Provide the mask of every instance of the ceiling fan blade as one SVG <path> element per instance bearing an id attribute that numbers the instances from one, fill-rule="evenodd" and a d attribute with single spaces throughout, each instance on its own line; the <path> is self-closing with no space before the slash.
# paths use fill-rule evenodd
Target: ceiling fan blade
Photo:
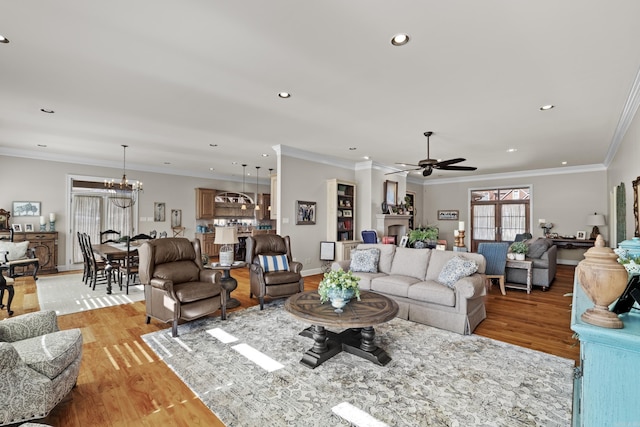
<path id="1" fill-rule="evenodd" d="M 421 166 L 417 164 L 405 163 L 400 163 L 396 162 L 395 164 L 397 165 L 406 166 L 413 166 L 418 167 Z"/>
<path id="2" fill-rule="evenodd" d="M 472 171 L 477 170 L 477 167 L 463 166 L 446 166 L 442 167 L 438 167 L 438 169 L 443 170 L 448 170 L 467 171 Z"/>
<path id="3" fill-rule="evenodd" d="M 394 172 L 385 173 L 385 175 L 390 175 L 405 172 L 409 172 L 422 169 L 423 168 L 418 167 L 418 168 L 403 170 L 394 171 Z"/>
<path id="4" fill-rule="evenodd" d="M 441 161 L 435 164 L 434 167 L 441 168 L 441 167 L 446 166 L 453 164 L 462 162 L 467 160 L 464 158 L 456 158 L 452 159 Z"/>

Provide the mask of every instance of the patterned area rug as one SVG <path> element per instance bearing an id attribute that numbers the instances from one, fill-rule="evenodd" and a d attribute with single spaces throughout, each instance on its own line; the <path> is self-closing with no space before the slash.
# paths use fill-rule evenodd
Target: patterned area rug
<path id="1" fill-rule="evenodd" d="M 141 337 L 227 426 L 345 426 L 351 424 L 331 410 L 339 404 L 348 403 L 355 413 L 362 411 L 374 420 L 353 423 L 359 426 L 568 426 L 571 422 L 573 361 L 477 336 L 464 336 L 396 318 L 376 328 L 376 343 L 387 351 L 393 360 L 383 367 L 343 352 L 313 370 L 299 363 L 303 352 L 311 348 L 313 340 L 297 335 L 306 326 L 284 311 L 282 301 L 277 301 L 260 310 L 256 307 L 229 314 L 227 321 L 207 318 L 179 325 L 179 337 L 172 338 L 169 330 L 155 332 Z M 247 345 L 269 357 L 275 364 L 272 371 L 264 369 L 242 355 Z M 237 338 L 235 342 L 226 342 L 227 335 Z"/>
<path id="2" fill-rule="evenodd" d="M 142 286 L 129 286 L 129 295 L 125 294 L 125 287 L 121 292 L 116 282 L 112 286 L 112 295 L 106 295 L 106 284 L 97 284 L 95 291 L 82 282 L 82 274 L 59 274 L 61 275 L 40 276 L 36 283 L 38 299 L 41 310 L 54 310 L 60 315 L 131 303 L 144 300 L 144 291 Z"/>

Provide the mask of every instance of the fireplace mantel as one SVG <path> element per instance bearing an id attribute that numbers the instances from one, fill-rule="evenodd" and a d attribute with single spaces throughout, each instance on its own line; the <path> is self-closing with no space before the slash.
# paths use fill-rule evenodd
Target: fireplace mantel
<path id="1" fill-rule="evenodd" d="M 377 221 L 376 228 L 377 233 L 381 236 L 393 235 L 398 236 L 407 234 L 409 231 L 409 224 L 411 215 L 376 214 Z M 394 232 L 390 232 L 390 228 L 397 230 L 401 230 Z"/>

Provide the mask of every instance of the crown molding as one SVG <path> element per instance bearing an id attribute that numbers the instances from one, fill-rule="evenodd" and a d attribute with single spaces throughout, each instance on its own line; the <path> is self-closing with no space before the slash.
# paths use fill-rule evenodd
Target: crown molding
<path id="1" fill-rule="evenodd" d="M 604 164 L 607 168 L 611 164 L 624 137 L 633 120 L 640 105 L 640 68 L 636 75 L 630 91 L 624 106 L 613 136 L 612 141 L 605 157 Z"/>

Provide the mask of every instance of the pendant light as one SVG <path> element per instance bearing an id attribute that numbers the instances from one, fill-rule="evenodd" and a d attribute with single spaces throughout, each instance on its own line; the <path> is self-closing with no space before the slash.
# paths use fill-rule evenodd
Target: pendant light
<path id="1" fill-rule="evenodd" d="M 260 206 L 258 202 L 258 177 L 260 166 L 256 166 L 256 184 L 255 203 L 255 210 L 258 211 L 260 210 Z"/>
<path id="2" fill-rule="evenodd" d="M 245 182 L 246 168 L 247 164 L 242 164 L 243 168 L 243 193 L 241 210 L 247 210 L 245 195 L 244 196 L 245 190 Z"/>

